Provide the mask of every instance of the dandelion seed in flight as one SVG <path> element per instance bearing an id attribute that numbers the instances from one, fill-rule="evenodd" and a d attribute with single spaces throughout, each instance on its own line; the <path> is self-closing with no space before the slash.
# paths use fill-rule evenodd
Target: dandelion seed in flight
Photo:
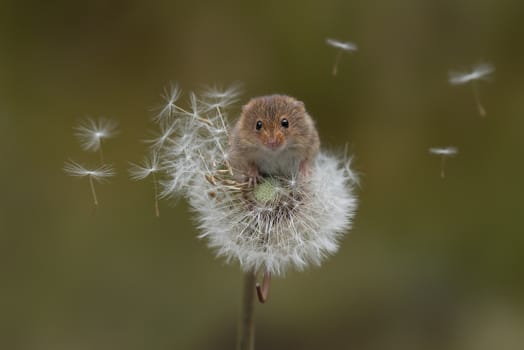
<path id="1" fill-rule="evenodd" d="M 458 153 L 458 149 L 456 147 L 450 146 L 451 147 L 439 148 L 431 148 L 429 149 L 429 153 L 441 156 L 441 178 L 445 178 L 445 170 L 444 172 L 445 164 L 445 159 L 449 157 L 453 157 Z"/>
<path id="2" fill-rule="evenodd" d="M 79 140 L 81 147 L 86 151 L 99 152 L 101 164 L 103 164 L 104 160 L 102 145 L 102 141 L 114 137 L 117 133 L 117 128 L 118 124 L 116 121 L 102 118 L 95 120 L 91 118 L 85 118 L 78 126 L 73 128 L 77 131 L 75 134 Z"/>
<path id="3" fill-rule="evenodd" d="M 336 56 L 332 71 L 333 76 L 336 76 L 338 72 L 338 66 L 343 52 L 349 52 L 349 53 L 357 51 L 357 45 L 353 43 L 349 42 L 343 42 L 335 39 L 327 38 L 326 40 L 326 44 L 335 48 L 339 50 Z"/>
<path id="4" fill-rule="evenodd" d="M 88 168 L 74 161 L 70 160 L 66 162 L 63 169 L 67 175 L 78 177 L 88 177 L 92 194 L 94 205 L 98 207 L 98 201 L 94 185 L 94 181 L 100 182 L 107 181 L 108 178 L 112 177 L 116 174 L 114 168 L 111 166 L 106 164 L 100 166 L 96 168 Z"/>
<path id="5" fill-rule="evenodd" d="M 139 181 L 137 180 L 142 180 L 152 175 L 154 189 L 155 209 L 155 213 L 158 218 L 160 216 L 159 207 L 159 203 L 158 182 L 155 174 L 162 170 L 161 169 L 160 160 L 156 152 L 152 152 L 150 156 L 145 158 L 141 164 L 137 164 L 131 163 L 131 168 L 129 169 L 129 173 L 132 180 Z"/>
<path id="6" fill-rule="evenodd" d="M 477 82 L 480 80 L 487 80 L 489 77 L 495 70 L 494 66 L 490 64 L 486 63 L 483 63 L 473 66 L 473 67 L 471 72 L 461 72 L 449 71 L 449 83 L 453 85 L 460 85 L 464 84 L 471 83 L 476 104 L 478 110 L 481 117 L 485 117 L 486 113 L 485 109 L 481 103 L 478 90 Z"/>

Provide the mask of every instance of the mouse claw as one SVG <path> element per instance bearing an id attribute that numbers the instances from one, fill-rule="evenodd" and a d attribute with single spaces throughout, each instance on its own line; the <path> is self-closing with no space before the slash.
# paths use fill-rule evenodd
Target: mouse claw
<path id="1" fill-rule="evenodd" d="M 255 175 L 257 176 L 249 176 L 248 181 L 248 186 L 250 187 L 254 187 L 260 182 L 261 178 L 259 175 Z"/>
<path id="2" fill-rule="evenodd" d="M 301 162 L 299 166 L 299 172 L 301 176 L 308 177 L 311 173 L 311 169 L 307 160 L 305 160 Z"/>
<path id="3" fill-rule="evenodd" d="M 248 172 L 248 185 L 249 187 L 253 187 L 259 182 L 260 178 L 260 176 L 257 168 L 255 167 L 251 167 Z"/>

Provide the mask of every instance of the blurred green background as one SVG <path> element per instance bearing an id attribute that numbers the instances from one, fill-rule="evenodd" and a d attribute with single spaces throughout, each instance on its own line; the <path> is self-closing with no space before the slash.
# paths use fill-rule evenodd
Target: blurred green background
<path id="1" fill-rule="evenodd" d="M 524 349 L 524 243 L 522 218 L 524 99 L 523 2 L 486 0 L 436 1 L 210 1 L 126 1 L 2 1 L 0 5 L 0 150 L 2 194 L 0 204 L 0 347 L 6 349 L 232 349 L 235 345 L 242 276 L 237 265 L 224 265 L 199 239 L 185 201 L 163 201 L 159 220 L 154 217 L 151 182 L 131 182 L 127 175 L 128 161 L 140 161 L 146 150 L 141 140 L 149 135 L 151 108 L 162 102 L 159 95 L 167 82 L 176 81 L 187 91 L 207 85 L 243 82 L 245 91 L 233 116 L 250 96 L 283 92 L 303 100 L 318 124 L 324 148 L 341 152 L 347 141 L 361 177 L 360 204 L 353 229 L 343 240 L 340 251 L 320 267 L 273 280 L 270 303 L 257 307 L 257 349 Z M 111 183 L 97 186 L 101 206 L 93 217 L 88 182 L 66 176 L 61 169 L 68 158 L 87 163 L 97 161 L 97 155 L 81 151 L 71 129 L 85 115 L 110 117 L 120 122 L 121 135 L 105 144 L 105 155 L 119 171 Z M 470 86 L 449 86 L 446 75 L 450 69 L 465 69 L 481 61 L 493 62 L 497 69 L 492 80 L 479 86 L 488 117 L 479 118 Z M 328 37 L 356 42 L 360 51 L 342 57 L 337 78 L 330 75 L 336 51 L 323 42 Z M 460 154 L 446 163 L 446 179 L 439 178 L 440 159 L 427 153 L 430 146 L 457 145 Z"/>

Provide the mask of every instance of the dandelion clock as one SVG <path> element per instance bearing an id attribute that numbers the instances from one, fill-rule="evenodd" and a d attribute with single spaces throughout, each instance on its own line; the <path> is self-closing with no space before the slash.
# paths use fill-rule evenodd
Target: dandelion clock
<path id="1" fill-rule="evenodd" d="M 350 159 L 318 150 L 318 140 L 303 143 L 305 131 L 301 133 L 300 115 L 306 116 L 304 104 L 288 96 L 265 97 L 269 103 L 276 101 L 274 106 L 270 104 L 268 108 L 256 107 L 254 119 L 246 122 L 250 131 L 239 153 L 234 126 L 229 124 L 228 108 L 237 101 L 238 89 L 234 87 L 224 90 L 210 89 L 198 95 L 190 94 L 187 108 L 177 105 L 181 91 L 175 86 L 164 94 L 165 102 L 155 117 L 161 131 L 151 143 L 155 147 L 165 179 L 161 180 L 162 197 L 184 196 L 195 214 L 200 236 L 217 255 L 232 263 L 237 263 L 245 273 L 245 291 L 239 345 L 241 349 L 253 349 L 254 320 L 253 314 L 255 295 L 261 303 L 267 301 L 271 276 L 283 276 L 289 269 L 302 270 L 312 265 L 318 266 L 338 249 L 341 237 L 350 229 L 357 202 L 353 190 L 358 178 L 350 167 Z M 316 143 L 316 149 L 306 155 L 307 146 Z M 255 282 L 257 274 L 263 279 L 260 285 Z"/>

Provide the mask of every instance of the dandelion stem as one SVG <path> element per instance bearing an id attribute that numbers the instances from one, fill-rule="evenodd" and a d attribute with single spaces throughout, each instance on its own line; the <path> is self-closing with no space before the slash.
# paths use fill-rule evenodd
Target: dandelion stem
<path id="1" fill-rule="evenodd" d="M 339 62 L 341 58 L 342 54 L 342 50 L 339 50 L 336 56 L 335 61 L 332 72 L 333 77 L 334 76 L 336 76 L 338 72 L 338 68 Z"/>
<path id="2" fill-rule="evenodd" d="M 486 112 L 480 101 L 479 93 L 477 85 L 474 80 L 471 84 L 472 86 L 473 92 L 476 104 L 478 109 L 481 116 L 481 117 L 485 117 L 486 116 Z"/>
<path id="3" fill-rule="evenodd" d="M 246 272 L 244 278 L 244 286 L 242 306 L 239 333 L 238 344 L 237 350 L 254 350 L 255 326 L 254 316 L 255 302 L 255 292 L 256 276 L 254 272 Z"/>
<path id="4" fill-rule="evenodd" d="M 267 301 L 269 292 L 269 288 L 271 277 L 271 276 L 270 272 L 265 272 L 264 275 L 262 285 L 256 284 L 257 295 L 260 303 L 264 303 Z"/>
<path id="5" fill-rule="evenodd" d="M 155 208 L 155 210 L 156 217 L 159 217 L 160 215 L 159 211 L 158 194 L 158 186 L 155 174 L 156 173 L 152 172 L 152 175 L 154 187 Z"/>
<path id="6" fill-rule="evenodd" d="M 94 186 L 93 178 L 94 177 L 90 176 L 89 177 L 90 186 L 95 206 L 98 206 L 98 202 Z"/>

